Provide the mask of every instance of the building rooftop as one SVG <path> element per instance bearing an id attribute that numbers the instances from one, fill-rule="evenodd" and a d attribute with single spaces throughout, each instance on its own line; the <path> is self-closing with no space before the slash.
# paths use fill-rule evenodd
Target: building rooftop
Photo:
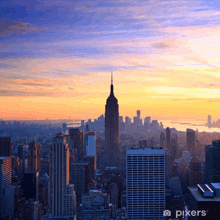
<path id="1" fill-rule="evenodd" d="M 216 189 L 220 189 L 220 183 L 211 183 L 212 186 Z"/>
<path id="2" fill-rule="evenodd" d="M 0 160 L 6 159 L 7 158 L 11 156 L 0 156 Z"/>
<path id="3" fill-rule="evenodd" d="M 137 155 L 152 154 L 152 155 L 159 154 L 164 154 L 164 152 L 165 152 L 163 148 L 136 148 L 132 149 L 128 149 L 127 151 L 127 155 L 135 155 L 133 154 Z"/>
<path id="4" fill-rule="evenodd" d="M 190 191 L 197 201 L 198 202 L 220 202 L 220 198 L 219 197 L 215 197 L 211 198 L 203 197 L 201 193 L 199 191 L 197 186 L 195 187 L 188 187 Z"/>

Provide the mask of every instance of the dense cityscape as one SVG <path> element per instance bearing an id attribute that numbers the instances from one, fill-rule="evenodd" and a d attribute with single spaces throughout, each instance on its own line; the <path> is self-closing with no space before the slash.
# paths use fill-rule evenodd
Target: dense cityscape
<path id="1" fill-rule="evenodd" d="M 0 220 L 199 220 L 220 220 L 220 117 L 219 113 L 220 93 L 220 40 L 220 1 L 207 0 L 45 0 L 1 0 L 0 9 Z"/>
<path id="2" fill-rule="evenodd" d="M 220 133 L 199 132 L 186 128 L 186 132 L 178 131 L 174 128 L 164 128 L 162 123 L 151 119 L 150 115 L 141 120 L 141 111 L 137 109 L 137 114 L 131 123 L 131 118 L 119 116 L 119 106 L 118 101 L 114 94 L 113 79 L 110 88 L 110 94 L 106 101 L 105 110 L 105 115 L 101 115 L 98 119 L 78 122 L 70 119 L 63 120 L 21 121 L 1 121 L 0 130 L 1 134 L 0 141 L 0 213 L 1 219 L 13 220 L 28 219 L 32 220 L 67 219 L 77 219 L 88 220 L 107 219 L 112 220 L 127 219 L 220 219 Z M 211 116 L 208 116 L 207 126 L 212 126 Z"/>

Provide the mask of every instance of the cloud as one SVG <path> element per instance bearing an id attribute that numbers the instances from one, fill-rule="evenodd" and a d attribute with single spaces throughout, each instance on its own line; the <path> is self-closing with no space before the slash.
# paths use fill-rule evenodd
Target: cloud
<path id="1" fill-rule="evenodd" d="M 4 19 L 0 19 L 0 36 L 8 36 L 14 34 L 24 34 L 30 32 L 42 30 L 45 30 L 45 28 L 36 27 L 30 26 L 32 25 L 26 22 L 20 22 L 9 20 Z"/>

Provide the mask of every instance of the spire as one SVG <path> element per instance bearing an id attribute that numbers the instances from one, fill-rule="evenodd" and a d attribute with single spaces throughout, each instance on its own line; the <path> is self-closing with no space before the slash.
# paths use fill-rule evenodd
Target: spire
<path id="1" fill-rule="evenodd" d="M 115 97 L 114 94 L 113 81 L 113 73 L 111 71 L 111 84 L 110 97 Z"/>

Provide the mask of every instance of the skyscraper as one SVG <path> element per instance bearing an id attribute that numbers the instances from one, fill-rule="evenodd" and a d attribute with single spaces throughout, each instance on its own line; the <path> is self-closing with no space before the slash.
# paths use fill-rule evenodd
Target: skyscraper
<path id="1" fill-rule="evenodd" d="M 195 156 L 195 131 L 191 129 L 187 129 L 186 133 L 187 139 L 187 150 L 190 151 L 192 157 Z"/>
<path id="2" fill-rule="evenodd" d="M 12 168 L 12 161 L 11 157 L 0 157 L 0 190 L 1 188 L 1 187 L 5 187 L 10 185 L 11 184 Z"/>
<path id="3" fill-rule="evenodd" d="M 50 192 L 49 207 L 50 213 L 54 216 L 73 216 L 75 212 L 74 207 L 76 202 L 76 198 L 73 184 L 69 184 L 69 149 L 66 143 L 66 138 L 61 134 L 63 133 L 58 133 L 56 137 L 53 140 L 53 144 L 51 148 L 50 161 Z"/>
<path id="4" fill-rule="evenodd" d="M 40 170 L 40 152 L 41 144 L 32 140 L 29 145 L 28 150 L 28 172 L 39 172 Z"/>
<path id="5" fill-rule="evenodd" d="M 166 147 L 169 151 L 170 149 L 170 143 L 171 139 L 170 141 L 171 138 L 170 129 L 168 126 L 166 129 Z"/>
<path id="6" fill-rule="evenodd" d="M 12 152 L 11 139 L 10 137 L 0 137 L 0 156 L 4 157 L 5 156 L 11 156 Z"/>
<path id="7" fill-rule="evenodd" d="M 71 128 L 70 130 L 69 128 L 70 144 L 70 150 L 72 154 L 72 156 L 73 154 L 75 158 L 75 162 L 76 160 L 77 162 L 82 161 L 83 157 L 83 133 L 80 129 L 76 128 Z"/>
<path id="8" fill-rule="evenodd" d="M 119 161 L 118 159 L 119 153 L 119 144 L 120 140 L 119 131 L 119 108 L 118 101 L 114 95 L 113 80 L 111 77 L 111 81 L 110 94 L 106 102 L 105 109 L 105 166 L 117 166 Z"/>
<path id="9" fill-rule="evenodd" d="M 212 126 L 211 119 L 211 115 L 208 115 L 207 123 L 208 127 L 211 127 Z"/>
<path id="10" fill-rule="evenodd" d="M 220 140 L 214 140 L 216 141 L 212 141 L 212 145 L 206 146 L 205 149 L 205 159 L 206 157 L 205 166 L 205 176 L 206 182 L 211 183 L 219 183 L 220 181 Z"/>
<path id="11" fill-rule="evenodd" d="M 0 215 L 4 212 L 5 198 L 3 194 L 4 188 L 10 186 L 11 182 L 12 170 L 12 161 L 11 157 L 1 157 L 0 155 Z"/>
<path id="12" fill-rule="evenodd" d="M 201 162 L 199 158 L 197 158 L 193 157 L 190 162 L 190 172 L 189 174 L 190 186 L 198 186 L 196 185 L 202 183 L 202 177 L 201 166 Z"/>
<path id="13" fill-rule="evenodd" d="M 82 195 L 86 194 L 88 191 L 88 184 L 90 181 L 90 176 L 89 167 L 90 169 L 89 163 L 85 162 L 81 163 L 72 163 L 71 166 L 71 171 L 70 182 L 74 184 L 74 187 L 76 191 L 76 195 L 77 207 L 79 207 L 82 200 Z"/>
<path id="14" fill-rule="evenodd" d="M 23 193 L 24 197 L 26 197 L 27 200 L 31 198 L 35 201 L 39 200 L 38 199 L 38 186 L 39 176 L 39 172 L 31 172 L 27 173 L 24 173 L 22 184 Z"/>
<path id="15" fill-rule="evenodd" d="M 127 150 L 126 167 L 126 188 L 127 193 L 126 197 L 127 203 L 127 219 L 133 219 L 131 220 L 140 219 L 146 220 L 151 219 L 163 219 L 163 212 L 165 209 L 165 154 L 164 150 L 158 147 L 153 149 L 151 148 L 139 148 L 131 149 Z"/>

